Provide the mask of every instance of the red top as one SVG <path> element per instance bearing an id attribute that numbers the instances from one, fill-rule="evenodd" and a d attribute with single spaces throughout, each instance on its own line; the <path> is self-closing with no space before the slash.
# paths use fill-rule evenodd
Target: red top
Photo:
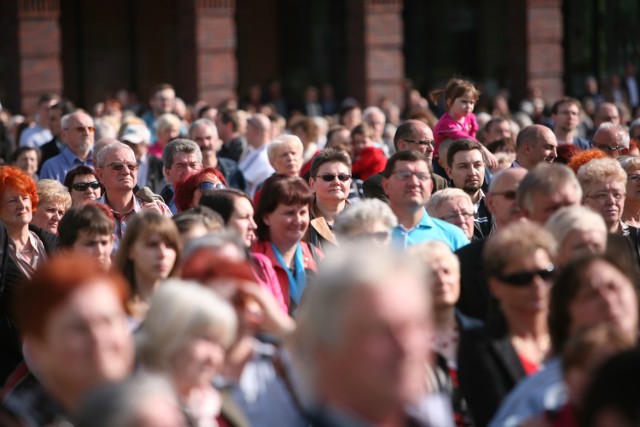
<path id="1" fill-rule="evenodd" d="M 352 168 L 352 173 L 354 176 L 364 180 L 378 173 L 383 171 L 386 165 L 387 159 L 382 149 L 374 146 L 370 146 L 362 149 L 358 157 L 353 161 Z"/>
<path id="2" fill-rule="evenodd" d="M 536 373 L 539 369 L 539 365 L 536 363 L 526 358 L 519 354 L 518 353 L 518 357 L 521 364 L 527 376 L 529 376 Z"/>
<path id="3" fill-rule="evenodd" d="M 252 252 L 263 254 L 271 261 L 282 292 L 283 299 L 289 312 L 291 302 L 289 288 L 289 282 L 287 273 L 281 265 L 278 260 L 269 241 L 261 241 L 259 240 L 254 242 L 251 248 Z M 304 266 L 305 270 L 310 270 L 317 273 L 318 267 L 314 256 L 308 243 L 301 241 L 302 249 L 304 260 Z M 314 247 L 313 249 L 319 261 L 325 257 L 324 256 L 320 248 Z"/>

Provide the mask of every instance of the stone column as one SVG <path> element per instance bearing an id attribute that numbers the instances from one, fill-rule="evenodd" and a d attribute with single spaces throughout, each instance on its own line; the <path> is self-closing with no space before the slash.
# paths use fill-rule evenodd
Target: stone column
<path id="1" fill-rule="evenodd" d="M 509 4 L 509 32 L 510 36 L 509 49 L 509 75 L 513 83 L 513 98 L 518 99 L 525 98 L 527 86 L 536 86 L 540 88 L 546 101 L 550 103 L 560 98 L 564 93 L 563 76 L 564 69 L 563 54 L 563 25 L 562 0 L 511 0 Z"/>
<path id="2" fill-rule="evenodd" d="M 375 104 L 382 95 L 388 97 L 398 104 L 402 104 L 402 82 L 404 78 L 403 31 L 402 12 L 403 0 L 350 0 L 348 4 L 347 21 L 347 50 L 348 86 L 349 94 L 354 96 L 366 105 Z"/>
<path id="3" fill-rule="evenodd" d="M 36 111 L 38 98 L 45 93 L 62 94 L 61 34 L 59 23 L 60 5 L 58 0 L 18 0 L 12 7 L 6 4 L 2 10 L 11 14 L 2 19 L 3 24 L 9 21 L 15 22 L 5 32 L 7 37 L 5 51 L 14 64 L 9 65 L 10 69 L 6 76 L 7 97 L 6 104 L 15 111 L 20 111 L 26 114 L 31 114 Z M 10 1 L 5 3 L 14 3 Z"/>

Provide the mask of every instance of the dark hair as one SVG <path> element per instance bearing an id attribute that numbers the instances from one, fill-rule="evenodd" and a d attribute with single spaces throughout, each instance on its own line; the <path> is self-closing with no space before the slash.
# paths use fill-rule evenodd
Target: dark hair
<path id="1" fill-rule="evenodd" d="M 39 97 L 38 102 L 38 106 L 46 102 L 49 102 L 53 100 L 57 102 L 60 98 L 58 95 L 50 93 L 46 94 L 44 94 Z"/>
<path id="2" fill-rule="evenodd" d="M 363 122 L 355 126 L 351 132 L 351 136 L 352 138 L 356 135 L 362 135 L 366 137 L 372 138 L 375 137 L 375 132 L 373 128 L 368 124 L 365 122 Z"/>
<path id="3" fill-rule="evenodd" d="M 431 174 L 432 170 L 432 166 L 431 164 L 425 155 L 415 150 L 406 150 L 402 151 L 399 151 L 393 154 L 388 160 L 385 168 L 383 172 L 383 177 L 388 178 L 392 175 L 395 170 L 395 164 L 399 161 L 404 161 L 413 162 L 422 161 L 426 163 Z"/>
<path id="4" fill-rule="evenodd" d="M 444 95 L 445 101 L 454 100 L 465 95 L 467 92 L 471 92 L 475 101 L 479 100 L 480 93 L 476 87 L 471 82 L 458 78 L 454 78 L 449 81 L 444 89 L 438 89 L 430 92 L 429 95 L 430 100 L 435 104 L 437 104 L 440 96 Z"/>
<path id="5" fill-rule="evenodd" d="M 447 152 L 447 166 L 452 167 L 454 155 L 462 151 L 467 151 L 478 150 L 482 155 L 481 147 L 479 143 L 472 139 L 468 138 L 462 138 L 454 141 L 450 146 Z"/>
<path id="6" fill-rule="evenodd" d="M 634 286 L 634 290 L 638 290 L 636 271 L 633 264 L 633 260 L 628 256 L 620 256 L 620 253 L 614 254 L 608 247 L 606 255 L 586 255 L 570 262 L 560 273 L 556 279 L 551 291 L 549 307 L 548 328 L 554 353 L 561 352 L 569 336 L 569 329 L 571 324 L 570 305 L 585 282 L 584 273 L 592 263 L 599 261 L 604 261 L 618 270 L 628 278 Z"/>
<path id="7" fill-rule="evenodd" d="M 263 217 L 267 214 L 274 212 L 280 204 L 289 205 L 309 205 L 313 199 L 313 194 L 306 182 L 301 178 L 296 176 L 278 175 L 273 175 L 264 182 L 260 199 L 259 199 L 254 216 L 257 227 L 256 234 L 259 240 L 266 241 L 270 240 L 269 227 L 264 222 Z"/>
<path id="8" fill-rule="evenodd" d="M 393 138 L 394 144 L 396 151 L 398 150 L 398 143 L 400 140 L 404 140 L 408 138 L 411 139 L 416 131 L 416 126 L 421 123 L 424 124 L 424 122 L 415 119 L 411 119 L 405 121 L 398 126 L 395 133 Z"/>
<path id="9" fill-rule="evenodd" d="M 15 163 L 18 159 L 20 155 L 26 152 L 31 151 L 35 151 L 36 153 L 38 164 L 40 164 L 42 157 L 41 151 L 39 148 L 30 146 L 24 146 L 17 148 L 14 152 L 12 156 L 12 162 Z"/>
<path id="10" fill-rule="evenodd" d="M 251 203 L 250 197 L 241 191 L 234 189 L 221 189 L 223 190 L 212 191 L 205 193 L 200 200 L 199 204 L 210 209 L 220 215 L 225 224 L 227 224 L 231 216 L 235 210 L 235 200 L 239 198 L 245 198 Z"/>
<path id="11" fill-rule="evenodd" d="M 510 147 L 515 151 L 516 147 L 513 139 L 509 138 L 503 138 L 486 144 L 488 151 L 494 154 L 500 151 Z"/>
<path id="12" fill-rule="evenodd" d="M 348 155 L 341 151 L 333 149 L 326 149 L 319 152 L 313 159 L 312 164 L 310 170 L 310 177 L 315 179 L 317 175 L 319 169 L 323 164 L 338 162 L 343 164 L 349 168 L 350 172 L 352 167 L 351 161 Z"/>
<path id="13" fill-rule="evenodd" d="M 290 126 L 291 131 L 295 131 L 297 129 L 302 129 L 305 134 L 306 134 L 309 141 L 317 141 L 319 136 L 319 129 L 313 118 L 304 116 L 293 120 Z"/>
<path id="14" fill-rule="evenodd" d="M 562 97 L 553 104 L 551 108 L 551 113 L 553 114 L 557 114 L 560 106 L 566 103 L 573 104 L 577 106 L 579 111 L 582 109 L 581 103 L 578 99 L 571 97 Z"/>
<path id="15" fill-rule="evenodd" d="M 89 234 L 110 235 L 113 233 L 115 226 L 115 219 L 109 209 L 103 204 L 95 202 L 89 202 L 79 206 L 72 206 L 64 215 L 61 219 L 58 228 L 59 244 L 60 248 L 71 248 L 76 242 L 81 231 L 85 231 Z"/>
<path id="16" fill-rule="evenodd" d="M 60 110 L 61 114 L 61 116 L 64 116 L 74 112 L 76 109 L 75 105 L 70 101 L 66 99 L 61 99 L 61 100 L 49 108 L 52 110 Z"/>
<path id="17" fill-rule="evenodd" d="M 232 123 L 232 128 L 234 132 L 238 131 L 240 125 L 240 121 L 237 110 L 233 109 L 225 108 L 218 112 L 218 116 L 223 124 Z"/>
<path id="18" fill-rule="evenodd" d="M 640 408 L 637 404 L 640 400 L 640 352 L 636 350 L 631 350 L 613 356 L 609 359 L 596 371 L 586 392 L 585 397 L 579 417 L 581 426 L 589 426 L 596 425 L 596 421 L 603 412 L 613 412 L 625 426 L 636 426 L 640 424 Z"/>
<path id="19" fill-rule="evenodd" d="M 105 189 L 97 174 L 93 168 L 84 165 L 80 165 L 75 168 L 68 171 L 65 177 L 64 181 L 64 185 L 68 190 L 71 193 L 74 179 L 78 176 L 92 175 L 100 184 L 101 194 L 104 194 Z"/>
<path id="20" fill-rule="evenodd" d="M 344 130 L 348 130 L 345 126 L 341 125 L 333 125 L 331 126 L 330 126 L 326 135 L 326 139 L 327 143 L 330 143 L 333 136 L 336 132 L 342 131 Z"/>
<path id="21" fill-rule="evenodd" d="M 163 90 L 170 89 L 175 91 L 174 87 L 170 84 L 166 83 L 160 83 L 162 84 L 157 84 L 152 87 L 150 91 L 150 97 L 152 98 L 159 92 Z"/>

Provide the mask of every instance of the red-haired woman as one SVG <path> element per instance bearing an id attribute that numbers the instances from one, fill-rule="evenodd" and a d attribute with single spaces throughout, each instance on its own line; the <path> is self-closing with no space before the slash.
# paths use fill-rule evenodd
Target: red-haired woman
<path id="1" fill-rule="evenodd" d="M 22 358 L 18 333 L 10 316 L 12 309 L 12 297 L 18 284 L 26 278 L 30 278 L 38 265 L 47 258 L 47 253 L 56 246 L 56 237 L 30 225 L 33 217 L 33 210 L 38 206 L 38 197 L 35 183 L 29 175 L 16 167 L 8 166 L 1 166 L 0 171 L 0 247 L 1 251 L 0 258 L 0 339 L 3 349 L 0 353 L 0 384 L 4 383 L 7 376 Z"/>
<path id="2" fill-rule="evenodd" d="M 198 205 L 203 193 L 206 191 L 226 188 L 227 184 L 223 174 L 218 169 L 210 167 L 211 168 L 205 168 L 188 176 L 182 181 L 177 183 L 176 185 L 174 198 L 178 212 L 182 212 L 193 207 Z"/>
<path id="3" fill-rule="evenodd" d="M 313 200 L 313 193 L 305 182 L 301 178 L 281 175 L 273 175 L 265 181 L 262 194 L 258 203 L 255 214 L 257 240 L 253 246 L 253 251 L 266 255 L 271 261 L 275 270 L 289 313 L 293 313 L 299 302 L 307 283 L 307 277 L 310 272 L 317 272 L 317 260 L 323 256 L 321 250 L 308 243 L 301 241 L 306 232 L 309 225 L 309 205 Z"/>

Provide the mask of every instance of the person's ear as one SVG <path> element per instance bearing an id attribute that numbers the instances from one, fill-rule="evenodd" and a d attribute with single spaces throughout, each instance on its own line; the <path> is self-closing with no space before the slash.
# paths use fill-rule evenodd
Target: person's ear
<path id="1" fill-rule="evenodd" d="M 389 196 L 389 191 L 388 186 L 389 188 L 389 182 L 388 178 L 384 177 L 381 182 L 381 184 L 383 191 L 385 195 Z"/>

